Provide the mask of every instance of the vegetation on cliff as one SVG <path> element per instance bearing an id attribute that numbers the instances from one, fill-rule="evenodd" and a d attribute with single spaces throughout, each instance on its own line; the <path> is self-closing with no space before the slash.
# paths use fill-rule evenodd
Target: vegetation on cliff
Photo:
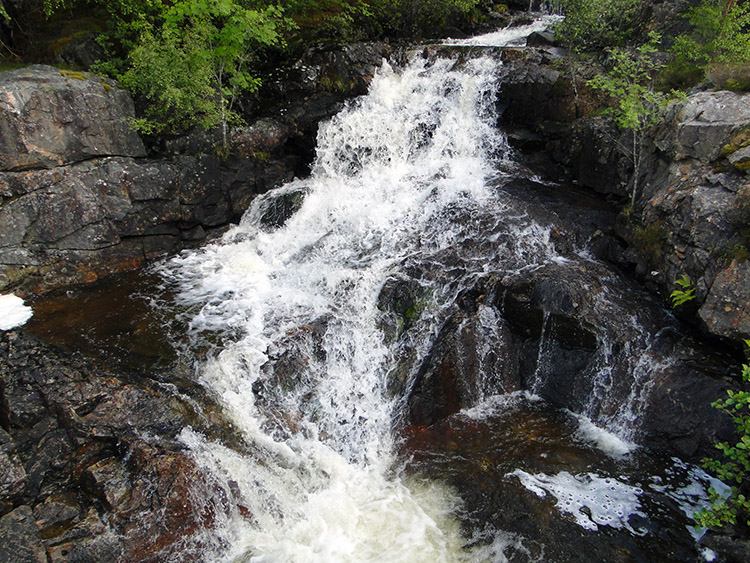
<path id="1" fill-rule="evenodd" d="M 388 36 L 426 36 L 474 17 L 479 0 L 440 0 L 429 2 L 410 0 L 179 0 L 172 2 L 157 0 L 43 0 L 42 9 L 49 21 L 61 20 L 71 16 L 84 22 L 83 14 L 94 15 L 100 22 L 97 37 L 103 56 L 93 69 L 117 79 L 146 102 L 144 114 L 133 123 L 143 133 L 173 132 L 196 126 L 209 129 L 219 126 L 226 146 L 229 127 L 241 121 L 235 109 L 239 95 L 258 89 L 258 68 L 300 46 L 323 42 L 339 42 Z"/>

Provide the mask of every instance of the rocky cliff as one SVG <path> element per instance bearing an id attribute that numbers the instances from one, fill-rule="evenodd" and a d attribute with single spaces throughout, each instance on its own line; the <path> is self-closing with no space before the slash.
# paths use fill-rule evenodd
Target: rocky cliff
<path id="1" fill-rule="evenodd" d="M 337 49 L 313 49 L 297 65 L 268 78 L 261 97 L 252 102 L 258 107 L 248 125 L 233 132 L 230 146 L 222 152 L 211 134 L 196 132 L 150 144 L 149 150 L 128 124 L 135 114 L 130 95 L 113 81 L 89 73 L 73 72 L 40 65 L 0 74 L 0 239 L 0 291 L 12 288 L 22 294 L 98 279 L 108 274 L 138 268 L 151 259 L 203 239 L 209 231 L 238 220 L 254 196 L 306 172 L 312 158 L 318 122 L 336 112 L 343 100 L 364 90 L 389 48 L 384 44 L 359 44 Z"/>
<path id="2" fill-rule="evenodd" d="M 633 206 L 626 204 L 634 186 L 634 171 L 630 151 L 632 136 L 618 129 L 609 118 L 593 114 L 607 102 L 585 85 L 592 70 L 584 68 L 571 72 L 569 64 L 556 47 L 549 45 L 526 50 L 510 59 L 501 94 L 501 124 L 509 129 L 510 137 L 531 167 L 620 199 L 623 210 L 616 231 L 628 247 L 607 257 L 634 272 L 668 304 L 675 280 L 687 274 L 696 289 L 696 299 L 678 308 L 677 314 L 692 319 L 707 333 L 740 349 L 743 339 L 750 338 L 750 284 L 748 254 L 750 247 L 750 188 L 748 145 L 750 126 L 750 95 L 725 91 L 694 92 L 665 111 L 660 124 L 646 132 L 638 181 L 639 188 Z"/>

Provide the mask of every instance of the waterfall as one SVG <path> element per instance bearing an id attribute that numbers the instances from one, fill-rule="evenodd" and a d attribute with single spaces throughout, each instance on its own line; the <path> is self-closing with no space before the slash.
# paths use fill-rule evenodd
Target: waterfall
<path id="1" fill-rule="evenodd" d="M 266 561 L 320 561 L 343 560 L 434 561 L 454 560 L 462 551 L 463 539 L 452 516 L 458 499 L 436 485 L 404 484 L 395 462 L 392 432 L 394 401 L 385 395 L 388 349 L 378 325 L 377 297 L 384 280 L 408 258 L 419 253 L 436 253 L 460 244 L 464 228 L 447 220 L 451 210 L 488 205 L 487 179 L 496 172 L 492 162 L 509 152 L 504 137 L 493 127 L 498 62 L 489 56 L 460 62 L 451 59 L 415 57 L 409 66 L 397 72 L 385 62 L 366 96 L 354 102 L 320 129 L 316 161 L 311 177 L 285 186 L 284 191 L 302 194 L 304 203 L 280 228 L 268 229 L 259 220 L 266 199 L 259 198 L 240 224 L 217 243 L 177 258 L 165 267 L 181 288 L 180 301 L 197 311 L 190 323 L 195 341 L 217 339 L 224 343 L 201 368 L 201 382 L 220 398 L 248 449 L 239 453 L 186 429 L 182 438 L 232 506 L 210 541 L 217 560 Z M 275 373 L 274 385 L 263 385 L 269 377 L 267 366 L 291 352 L 300 356 L 293 373 Z"/>
<path id="2" fill-rule="evenodd" d="M 198 369 L 200 382 L 219 399 L 239 441 L 230 446 L 186 428 L 180 437 L 206 475 L 206 482 L 196 484 L 194 504 L 210 515 L 210 527 L 184 542 L 208 561 L 266 562 L 355 561 L 470 561 L 502 558 L 502 546 L 517 543 L 518 538 L 495 531 L 491 547 L 469 547 L 457 516 L 463 501 L 446 485 L 406 475 L 393 432 L 400 399 L 387 391 L 395 351 L 383 329 L 378 299 L 386 280 L 416 266 L 428 270 L 419 282 L 425 287 L 425 313 L 419 317 L 412 342 L 418 357 L 430 347 L 457 295 L 490 271 L 518 274 L 565 261 L 556 251 L 547 226 L 537 224 L 507 205 L 498 186 L 512 165 L 506 140 L 496 127 L 496 87 L 501 75 L 499 59 L 491 53 L 471 58 L 413 54 L 405 68 L 395 69 L 385 62 L 366 95 L 352 102 L 319 130 L 317 155 L 311 176 L 256 199 L 244 218 L 220 240 L 196 251 L 186 252 L 166 263 L 161 272 L 176 285 L 178 301 L 187 313 L 193 348 L 207 351 Z M 283 199 L 296 202 L 294 212 L 273 222 L 266 219 Z M 497 310 L 480 310 L 480 325 L 490 336 L 497 325 Z M 473 45 L 505 43 L 522 35 L 507 29 L 502 37 L 475 41 Z M 539 351 L 539 377 L 544 370 L 544 334 Z M 491 350 L 480 349 L 480 365 Z"/>

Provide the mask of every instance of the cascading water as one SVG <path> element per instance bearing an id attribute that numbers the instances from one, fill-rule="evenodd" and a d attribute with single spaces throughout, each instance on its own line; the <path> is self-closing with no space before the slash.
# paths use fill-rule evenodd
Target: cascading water
<path id="1" fill-rule="evenodd" d="M 410 338 L 417 358 L 422 357 L 440 329 L 456 296 L 489 271 L 513 275 L 566 261 L 554 249 L 549 229 L 504 204 L 500 168 L 513 169 L 504 137 L 494 126 L 499 61 L 489 55 L 472 58 L 429 58 L 415 53 L 407 67 L 396 71 L 385 63 L 365 95 L 321 128 L 313 175 L 257 199 L 242 221 L 217 243 L 177 257 L 163 267 L 163 274 L 178 286 L 178 300 L 191 311 L 190 329 L 194 345 L 211 349 L 200 369 L 200 382 L 219 398 L 242 444 L 231 448 L 186 428 L 180 436 L 208 477 L 206 483 L 196 485 L 195 504 L 211 514 L 211 527 L 184 542 L 208 561 L 419 561 L 502 560 L 504 546 L 518 544 L 518 538 L 493 530 L 491 540 L 470 545 L 457 517 L 463 501 L 448 487 L 404 471 L 393 430 L 402 403 L 388 391 L 388 379 L 398 352 L 383 330 L 378 299 L 385 281 L 418 264 L 426 272 L 419 281 L 428 296 Z M 279 227 L 263 219 L 281 197 L 302 203 Z M 480 325 L 492 334 L 500 313 L 488 308 L 480 311 Z M 486 345 L 480 351 L 480 363 L 492 352 Z M 518 473 L 531 484 L 534 476 Z"/>

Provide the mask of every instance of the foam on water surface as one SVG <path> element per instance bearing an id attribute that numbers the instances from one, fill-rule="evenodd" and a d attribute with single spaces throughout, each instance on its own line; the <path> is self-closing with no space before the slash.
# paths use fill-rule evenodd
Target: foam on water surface
<path id="1" fill-rule="evenodd" d="M 594 473 L 585 473 L 574 475 L 564 471 L 554 475 L 530 474 L 520 469 L 508 474 L 516 476 L 527 489 L 541 497 L 551 494 L 556 500 L 556 508 L 562 512 L 572 515 L 578 525 L 588 530 L 595 531 L 601 526 L 608 526 L 614 528 L 625 528 L 634 534 L 645 533 L 632 527 L 628 519 L 635 515 L 646 517 L 640 510 L 639 496 L 643 494 L 643 489 L 623 483 L 612 477 L 602 477 Z"/>

